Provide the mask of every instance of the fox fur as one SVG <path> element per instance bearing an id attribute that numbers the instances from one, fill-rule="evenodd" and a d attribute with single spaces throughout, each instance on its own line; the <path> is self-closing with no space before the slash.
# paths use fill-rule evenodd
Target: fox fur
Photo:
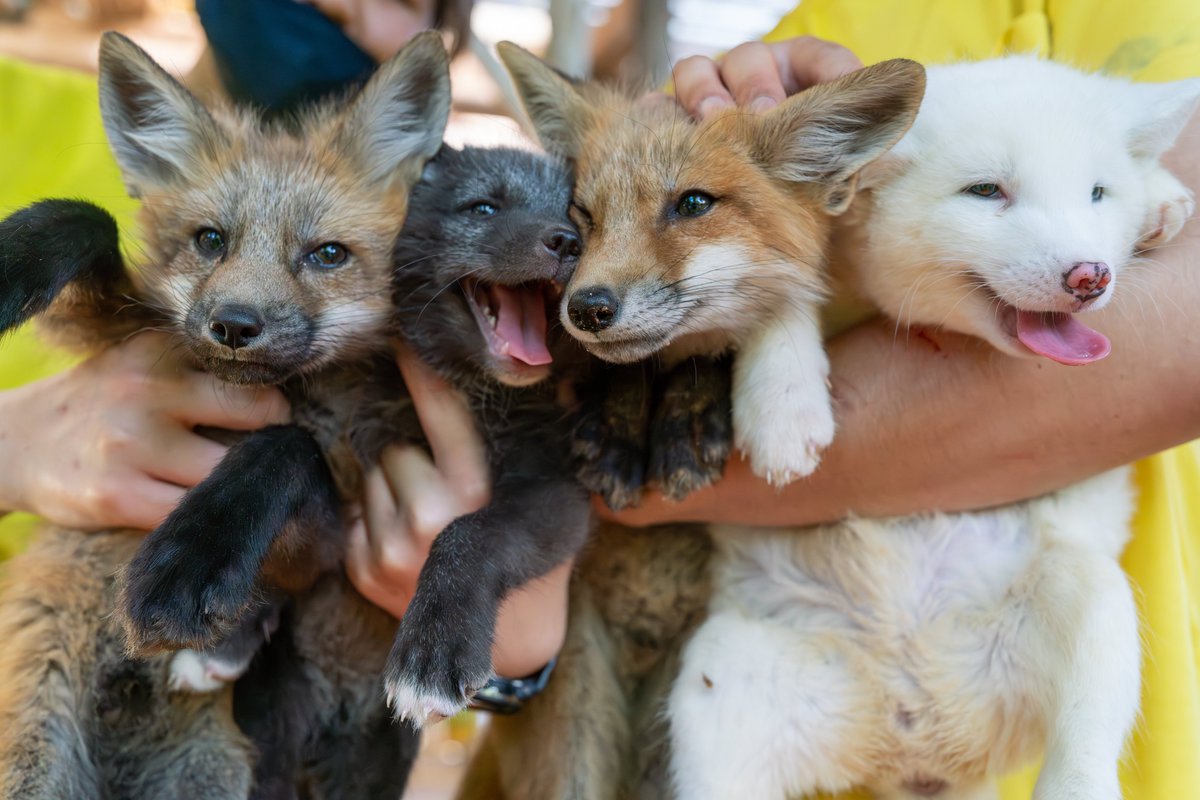
<path id="1" fill-rule="evenodd" d="M 761 116 L 734 111 L 700 124 L 688 120 L 673 102 L 635 101 L 597 84 L 575 85 L 520 48 L 505 44 L 500 50 L 535 129 L 545 147 L 572 160 L 576 171 L 574 217 L 585 239 L 585 251 L 567 289 L 561 322 L 594 356 L 622 364 L 660 354 L 670 365 L 687 357 L 735 351 L 733 382 L 733 429 L 737 445 L 748 457 L 755 472 L 778 486 L 810 473 L 834 435 L 833 413 L 826 385 L 829 365 L 820 344 L 817 310 L 825 294 L 824 251 L 833 219 L 850 205 L 858 172 L 894 144 L 912 123 L 924 89 L 924 71 L 912 61 L 892 60 L 804 93 Z M 596 298 L 606 298 L 601 320 L 590 319 L 598 307 Z"/>
<path id="2" fill-rule="evenodd" d="M 770 531 L 716 525 L 694 551 L 679 550 L 680 531 L 615 532 L 601 565 L 585 559 L 577 576 L 568 642 L 549 692 L 486 739 L 460 798 L 793 798 L 863 786 L 882 798 L 995 798 L 994 776 L 1045 755 L 1034 798 L 1120 798 L 1116 763 L 1137 713 L 1140 651 L 1133 595 L 1119 563 L 1134 502 L 1126 470 L 1118 469 L 1046 497 L 988 511 L 845 522 L 806 529 Z M 1138 86 L 1030 59 L 1012 58 L 983 64 L 930 68 L 927 97 L 910 133 L 861 177 L 864 188 L 837 235 L 852 283 L 900 323 L 939 325 L 978 336 L 1015 357 L 1034 357 L 1010 319 L 1022 311 L 1054 320 L 1104 304 L 1140 249 L 1168 242 L 1192 214 L 1191 193 L 1158 163 L 1196 106 L 1197 84 Z M 1064 280 L 1078 263 L 1105 264 L 1110 276 L 1101 293 L 1082 298 Z M 677 559 L 648 586 L 616 578 L 660 555 Z M 672 637 L 639 637 L 635 620 L 666 615 L 681 622 Z M 999 184 L 1005 198 L 971 196 L 977 184 Z M 662 534 L 649 554 L 640 540 Z M 538 756 L 548 740 L 553 761 Z M 576 191 L 589 191 L 582 171 Z"/>
<path id="3" fill-rule="evenodd" d="M 566 215 L 570 182 L 560 163 L 519 150 L 438 150 L 448 106 L 444 48 L 432 33 L 414 41 L 348 101 L 265 126 L 243 112 L 205 109 L 129 42 L 108 34 L 102 55 L 102 104 L 109 133 L 131 191 L 143 197 L 150 265 L 131 273 L 121 263 L 112 219 L 83 203 L 47 200 L 0 222 L 6 328 L 44 309 L 43 326 L 82 347 L 98 348 L 144 327 L 166 327 L 199 365 L 230 382 L 279 382 L 293 404 L 294 423 L 231 438 L 229 455 L 145 541 L 121 532 L 47 534 L 12 566 L 0 620 L 25 647 L 5 650 L 12 675 L 0 714 L 13 738 L 0 749 L 0 787 L 47 785 L 21 797 L 76 797 L 44 777 L 53 768 L 75 781 L 95 772 L 94 698 L 122 710 L 126 700 L 95 688 L 108 672 L 138 671 L 139 708 L 160 717 L 154 744 L 169 756 L 193 750 L 226 767 L 227 783 L 198 797 L 380 797 L 400 794 L 418 741 L 412 725 L 396 725 L 385 704 L 380 675 L 386 671 L 398 715 L 424 721 L 430 696 L 455 707 L 491 676 L 490 644 L 496 606 L 508 589 L 569 556 L 587 531 L 586 495 L 568 478 L 567 419 L 546 382 L 549 365 L 525 369 L 494 348 L 461 279 L 470 279 L 480 298 L 521 296 L 526 320 L 553 302 L 578 253 L 578 239 Z M 340 572 L 342 498 L 356 497 L 362 469 L 389 441 L 423 441 L 387 343 L 397 332 L 469 397 L 490 445 L 496 501 L 437 541 L 396 644 L 395 621 L 354 592 Z M 62 559 L 63 547 L 100 554 L 64 564 L 102 587 L 83 598 L 54 596 L 23 577 Z M 179 796 L 176 782 L 134 791 L 103 775 L 95 780 L 97 796 Z M 154 750 L 131 745 L 125 753 L 131 780 L 153 783 Z M 225 339 L 247 308 L 263 328 L 222 349 Z M 91 654 L 67 622 L 102 632 L 103 649 Z M 58 617 L 58 638 L 43 636 L 59 604 L 79 602 L 78 618 Z M 548 345 L 569 364 L 574 346 Z M 8 598 L 32 596 L 23 616 Z M 55 688 L 60 671 L 74 695 Z M 195 722 L 172 709 L 196 707 Z M 212 692 L 193 700 L 179 688 Z"/>

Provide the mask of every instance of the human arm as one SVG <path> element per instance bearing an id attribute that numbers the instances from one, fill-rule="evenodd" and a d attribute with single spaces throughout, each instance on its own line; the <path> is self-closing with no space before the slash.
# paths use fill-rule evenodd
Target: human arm
<path id="1" fill-rule="evenodd" d="M 1200 228 L 1194 219 L 1170 245 L 1148 254 L 1147 262 L 1129 271 L 1113 304 L 1088 318 L 1108 334 L 1115 348 L 1107 360 L 1081 368 L 1060 367 L 1045 361 L 1007 357 L 969 338 L 946 333 L 897 331 L 894 322 L 872 321 L 828 342 L 839 431 L 818 472 L 778 493 L 751 475 L 745 463 L 734 459 L 721 482 L 676 505 L 650 494 L 639 508 L 614 517 L 633 525 L 674 520 L 708 520 L 770 525 L 803 525 L 841 518 L 850 512 L 877 517 L 933 509 L 953 510 L 983 507 L 1029 498 L 1200 436 L 1200 365 L 1189 354 L 1197 339 L 1191 310 L 1200 298 Z M 1200 189 L 1200 120 L 1193 119 L 1165 163 L 1193 191 Z M 680 99 L 698 96 L 685 85 Z"/>
<path id="2" fill-rule="evenodd" d="M 165 334 L 142 333 L 50 378 L 0 393 L 0 510 L 32 512 L 62 526 L 90 529 L 109 527 L 153 528 L 173 509 L 187 489 L 200 482 L 225 455 L 226 448 L 194 432 L 194 426 L 247 430 L 289 419 L 290 407 L 279 391 L 266 387 L 238 387 L 223 383 L 179 360 Z"/>
<path id="3" fill-rule="evenodd" d="M 402 349 L 399 363 L 432 452 L 432 460 L 417 447 L 399 446 L 386 449 L 379 465 L 367 475 L 362 520 L 352 528 L 348 543 L 347 568 L 351 581 L 365 597 L 400 618 L 414 593 L 419 574 L 433 540 L 450 521 L 486 506 L 490 496 L 490 482 L 485 451 L 468 407 L 450 387 L 410 353 Z M 571 568 L 568 563 L 508 594 L 498 614 L 492 661 L 497 674 L 512 678 L 527 676 L 542 668 L 557 653 L 565 636 L 567 586 Z"/>

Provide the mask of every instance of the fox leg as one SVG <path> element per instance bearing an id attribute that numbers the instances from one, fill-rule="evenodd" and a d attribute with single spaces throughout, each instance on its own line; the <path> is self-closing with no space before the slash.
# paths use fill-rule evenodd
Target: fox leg
<path id="1" fill-rule="evenodd" d="M 115 342 L 152 322 L 148 309 L 133 302 L 134 289 L 120 253 L 118 227 L 111 215 L 94 205 L 78 200 L 45 200 L 21 209 L 0 222 L 0 335 L 41 314 L 44 327 L 56 341 L 68 345 L 93 345 L 98 341 Z"/>

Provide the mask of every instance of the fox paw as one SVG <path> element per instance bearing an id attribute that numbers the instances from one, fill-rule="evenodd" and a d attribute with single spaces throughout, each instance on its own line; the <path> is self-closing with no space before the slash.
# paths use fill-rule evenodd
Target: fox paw
<path id="1" fill-rule="evenodd" d="M 645 481 L 645 460 L 644 443 L 632 437 L 622 435 L 604 416 L 602 410 L 597 409 L 582 416 L 574 431 L 572 442 L 572 452 L 576 465 L 576 476 L 582 485 L 591 492 L 602 496 L 609 507 L 617 510 L 637 503 L 641 496 Z"/>
<path id="2" fill-rule="evenodd" d="M 734 408 L 737 445 L 750 460 L 753 472 L 775 487 L 780 488 L 815 471 L 825 449 L 833 442 L 835 427 L 833 412 L 827 394 L 821 393 L 820 397 L 812 397 L 808 403 L 795 403 L 772 414 L 758 415 L 753 419 L 738 415 L 738 407 Z"/>
<path id="3" fill-rule="evenodd" d="M 678 365 L 668 378 L 665 390 L 660 398 L 650 432 L 649 476 L 664 495 L 673 500 L 681 500 L 692 492 L 711 484 L 720 477 L 732 446 L 732 420 L 730 414 L 730 390 L 728 361 L 697 360 Z"/>
<path id="4" fill-rule="evenodd" d="M 1156 214 L 1152 216 L 1151 226 L 1138 242 L 1137 249 L 1141 250 L 1153 248 L 1169 242 L 1179 233 L 1195 211 L 1195 202 L 1190 194 L 1159 204 Z"/>
<path id="5" fill-rule="evenodd" d="M 494 674 L 491 659 L 491 628 L 484 629 L 485 621 L 494 619 L 494 610 L 462 608 L 463 602 L 475 606 L 466 595 L 482 595 L 477 590 L 459 594 L 451 603 L 421 602 L 416 597 L 404 616 L 385 671 L 384 687 L 388 705 L 397 720 L 407 721 L 419 728 L 455 714 L 465 708 L 470 698 L 490 681 Z"/>
<path id="6" fill-rule="evenodd" d="M 125 633 L 130 654 L 143 656 L 185 648 L 206 649 L 235 627 L 251 602 L 257 565 L 248 561 L 243 553 L 218 552 L 197 545 L 179 546 L 176 538 L 163 527 L 146 539 L 120 577 L 117 613 Z"/>

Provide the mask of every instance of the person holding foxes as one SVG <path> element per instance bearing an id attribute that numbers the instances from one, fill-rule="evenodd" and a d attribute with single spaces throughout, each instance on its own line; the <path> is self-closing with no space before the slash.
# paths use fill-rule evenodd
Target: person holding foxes
<path id="1" fill-rule="evenodd" d="M 1200 259 L 1200 231 L 1194 221 L 1142 271 L 1144 301 L 1162 298 L 1144 315 L 1103 315 L 1121 345 L 1105 363 L 1083 370 L 1047 369 L 1037 362 L 994 358 L 970 339 L 936 332 L 897 342 L 891 324 L 835 316 L 829 348 L 841 433 L 816 474 L 777 493 L 734 459 L 721 482 L 676 505 L 649 494 L 639 508 L 609 517 L 634 526 L 677 520 L 801 526 L 854 514 L 878 516 L 984 507 L 1029 498 L 1138 458 L 1139 512 L 1124 565 L 1139 589 L 1146 648 L 1143 720 L 1122 773 L 1126 798 L 1153 800 L 1190 796 L 1200 784 L 1200 680 L 1195 673 L 1200 654 L 1192 617 L 1200 598 L 1200 494 L 1200 446 L 1188 443 L 1200 436 L 1200 371 L 1188 355 L 1194 336 L 1189 310 L 1200 301 L 1200 279 L 1185 267 Z M 733 103 L 761 111 L 797 91 L 884 58 L 906 56 L 929 64 L 1023 51 L 1148 81 L 1200 77 L 1200 9 L 1186 0 L 1115 1 L 1099 9 L 1085 0 L 935 0 L 917 5 L 906 0 L 806 0 L 760 43 L 741 44 L 718 61 L 688 58 L 675 68 L 675 94 L 688 113 L 701 119 Z M 63 524 L 152 526 L 223 454 L 192 432 L 192 426 L 249 427 L 286 418 L 287 410 L 273 390 L 230 390 L 165 358 L 150 333 L 65 373 L 0 395 L 0 508 L 33 511 Z M 393 449 L 370 478 L 362 522 L 352 535 L 348 566 L 360 592 L 394 613 L 402 613 L 429 543 L 445 523 L 486 503 L 488 478 L 469 413 L 431 373 L 401 351 L 401 363 L 432 445 L 433 459 L 413 450 Z M 526 675 L 554 656 L 562 637 L 567 569 L 526 588 L 507 605 L 498 636 L 496 664 L 504 674 Z M 1167 163 L 1194 190 L 1200 189 L 1200 119 L 1193 119 Z M 340 22 L 355 39 L 356 3 L 313 2 Z M 1005 784 L 1004 799 L 1030 796 L 1030 776 L 1020 774 Z M 396 47 L 416 29 L 397 36 Z"/>

